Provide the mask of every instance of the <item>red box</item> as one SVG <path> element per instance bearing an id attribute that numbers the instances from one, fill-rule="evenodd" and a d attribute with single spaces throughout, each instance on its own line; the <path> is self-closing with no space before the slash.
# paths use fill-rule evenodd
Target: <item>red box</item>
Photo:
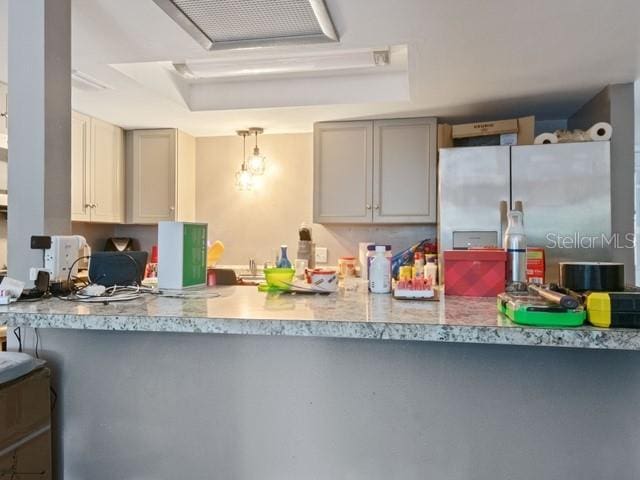
<path id="1" fill-rule="evenodd" d="M 527 247 L 527 260 L 526 271 L 527 281 L 530 283 L 541 284 L 545 284 L 545 255 L 544 248 L 538 247 Z"/>
<path id="2" fill-rule="evenodd" d="M 502 250 L 488 249 L 481 250 L 452 250 L 444 252 L 444 271 L 445 295 L 484 297 L 493 297 L 505 290 L 506 268 L 506 252 Z"/>

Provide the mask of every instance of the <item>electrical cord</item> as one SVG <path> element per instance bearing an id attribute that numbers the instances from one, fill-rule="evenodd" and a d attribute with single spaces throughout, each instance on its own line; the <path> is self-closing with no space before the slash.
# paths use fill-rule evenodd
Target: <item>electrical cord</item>
<path id="1" fill-rule="evenodd" d="M 16 327 L 13 331 L 14 335 L 16 338 L 18 342 L 18 351 L 21 353 L 23 349 L 22 348 L 22 340 L 21 327 Z"/>

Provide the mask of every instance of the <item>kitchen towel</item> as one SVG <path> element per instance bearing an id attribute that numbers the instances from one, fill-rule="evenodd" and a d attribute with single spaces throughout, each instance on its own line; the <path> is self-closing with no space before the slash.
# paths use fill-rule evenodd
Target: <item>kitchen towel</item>
<path id="1" fill-rule="evenodd" d="M 535 145 L 546 144 L 557 144 L 558 142 L 558 138 L 556 134 L 552 133 L 543 133 L 535 137 L 534 142 Z"/>
<path id="2" fill-rule="evenodd" d="M 596 141 L 606 141 L 611 139 L 612 133 L 612 127 L 609 123 L 603 122 L 598 122 L 586 131 L 584 136 L 585 140 Z"/>

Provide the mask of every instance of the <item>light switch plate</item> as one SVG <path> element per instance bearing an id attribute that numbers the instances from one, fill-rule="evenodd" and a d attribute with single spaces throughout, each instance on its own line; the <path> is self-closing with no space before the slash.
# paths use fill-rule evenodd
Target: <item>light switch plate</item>
<path id="1" fill-rule="evenodd" d="M 316 247 L 315 252 L 315 259 L 316 263 L 327 263 L 328 259 L 328 249 L 325 247 Z"/>

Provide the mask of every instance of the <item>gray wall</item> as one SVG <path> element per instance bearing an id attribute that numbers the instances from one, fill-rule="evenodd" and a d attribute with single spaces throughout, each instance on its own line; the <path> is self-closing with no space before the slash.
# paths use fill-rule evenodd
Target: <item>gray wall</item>
<path id="1" fill-rule="evenodd" d="M 41 330 L 41 356 L 51 360 L 58 397 L 56 437 L 60 476 L 66 480 L 139 479 L 226 479 L 249 480 L 313 479 L 386 480 L 391 479 L 516 480 L 637 480 L 640 476 L 640 414 L 640 354 L 636 352 L 592 351 L 548 348 L 274 337 Z"/>
<path id="2" fill-rule="evenodd" d="M 622 242 L 627 234 L 635 234 L 635 206 L 634 197 L 635 193 L 634 176 L 634 138 L 635 134 L 634 119 L 634 87 L 632 83 L 608 86 L 569 118 L 568 125 L 570 129 L 586 129 L 595 123 L 601 121 L 609 122 L 613 128 L 613 133 L 611 141 L 611 182 L 612 232 L 619 234 Z M 612 260 L 625 263 L 625 281 L 630 284 L 635 284 L 635 255 L 633 245 L 629 244 L 629 248 L 617 248 L 612 251 Z"/>

